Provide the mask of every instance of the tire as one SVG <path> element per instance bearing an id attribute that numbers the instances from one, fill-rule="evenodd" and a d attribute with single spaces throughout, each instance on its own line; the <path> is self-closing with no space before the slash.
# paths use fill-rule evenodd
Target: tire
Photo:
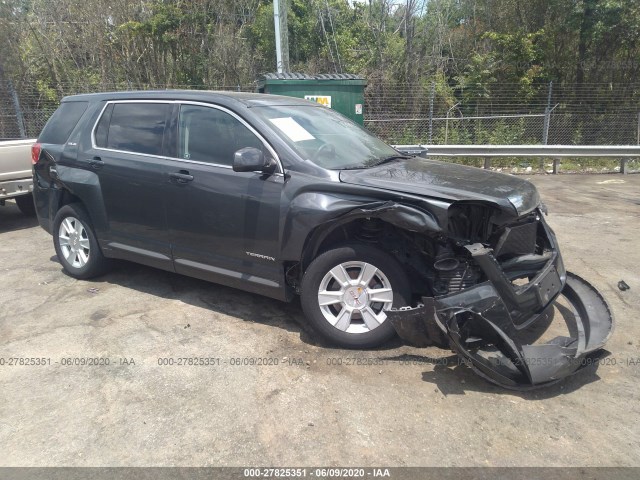
<path id="1" fill-rule="evenodd" d="M 327 251 L 313 260 L 304 274 L 301 290 L 301 300 L 303 311 L 314 329 L 323 337 L 334 345 L 345 348 L 374 348 L 382 345 L 395 335 L 395 330 L 384 312 L 392 307 L 399 307 L 409 305 L 411 301 L 411 290 L 409 281 L 402 267 L 393 257 L 378 249 L 368 245 L 354 244 Z M 321 306 L 320 297 L 324 302 Z"/>
<path id="2" fill-rule="evenodd" d="M 27 195 L 21 195 L 14 198 L 18 208 L 23 215 L 32 217 L 36 215 L 36 212 L 33 195 L 30 193 Z"/>
<path id="3" fill-rule="evenodd" d="M 108 267 L 108 262 L 101 252 L 88 215 L 85 210 L 80 204 L 74 203 L 62 207 L 57 213 L 53 223 L 53 240 L 56 253 L 65 271 L 71 276 L 78 279 L 89 279 L 104 273 Z"/>

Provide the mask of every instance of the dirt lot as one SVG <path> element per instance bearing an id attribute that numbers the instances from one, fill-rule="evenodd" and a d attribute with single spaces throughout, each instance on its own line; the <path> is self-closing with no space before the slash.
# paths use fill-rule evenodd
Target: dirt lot
<path id="1" fill-rule="evenodd" d="M 486 383 L 465 366 L 451 366 L 452 353 L 434 348 L 416 349 L 397 342 L 377 351 L 355 352 L 331 349 L 318 343 L 305 327 L 299 303 L 287 304 L 133 264 L 117 263 L 112 273 L 90 283 L 66 277 L 56 259 L 50 236 L 11 205 L 0 210 L 0 359 L 40 357 L 45 365 L 0 366 L 0 466 L 251 466 L 255 465 L 338 466 L 636 466 L 640 465 L 640 239 L 640 175 L 531 176 L 550 209 L 549 222 L 557 232 L 567 267 L 597 286 L 611 305 L 617 323 L 607 363 L 579 374 L 554 387 L 524 394 L 504 390 Z M 208 357 L 210 366 L 158 365 L 161 358 Z M 73 358 L 97 358 L 110 365 L 87 366 L 67 365 Z M 624 293 L 616 285 L 621 278 L 632 288 Z M 246 365 L 258 358 L 266 365 Z"/>

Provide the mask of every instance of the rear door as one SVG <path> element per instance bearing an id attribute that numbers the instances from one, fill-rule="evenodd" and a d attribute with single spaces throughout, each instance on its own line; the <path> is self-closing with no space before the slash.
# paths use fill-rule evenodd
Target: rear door
<path id="1" fill-rule="evenodd" d="M 103 246 L 111 255 L 167 269 L 172 269 L 171 257 L 164 210 L 164 189 L 167 177 L 168 162 L 165 156 L 165 144 L 170 143 L 168 137 L 170 130 L 167 126 L 171 118 L 172 110 L 178 106 L 172 102 L 150 101 L 119 101 L 107 103 L 93 131 L 91 148 L 82 152 L 78 160 L 86 168 L 96 173 L 99 180 L 100 191 L 107 219 L 108 230 L 103 236 Z"/>
<path id="2" fill-rule="evenodd" d="M 167 199 L 167 218 L 175 271 L 271 296 L 282 297 L 284 271 L 279 260 L 280 202 L 284 181 L 282 173 L 267 175 L 257 172 L 233 172 L 232 167 L 234 152 L 247 146 L 261 149 L 265 155 L 277 156 L 258 133 L 236 114 L 222 107 L 204 104 L 184 103 L 180 107 L 177 134 L 177 154 L 171 171 Z"/>

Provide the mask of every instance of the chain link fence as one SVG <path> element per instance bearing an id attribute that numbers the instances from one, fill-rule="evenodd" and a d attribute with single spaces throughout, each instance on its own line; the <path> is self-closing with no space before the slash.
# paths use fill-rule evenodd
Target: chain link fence
<path id="1" fill-rule="evenodd" d="M 640 145 L 640 85 L 618 87 L 595 85 L 556 88 L 551 84 L 538 86 L 537 94 L 526 98 L 520 96 L 518 86 L 505 85 L 495 92 L 450 91 L 434 84 L 402 85 L 372 81 L 365 91 L 365 127 L 390 144 L 461 145 L 483 144 L 500 145 L 538 144 L 561 145 Z M 95 86 L 59 86 L 55 91 L 50 88 L 20 87 L 14 88 L 8 81 L 0 82 L 0 138 L 37 137 L 48 119 L 55 110 L 62 96 L 95 91 Z M 573 159 L 565 161 L 564 171 L 616 171 L 619 162 L 614 159 Z M 496 163 L 515 173 L 548 170 L 548 160 L 501 159 Z M 256 90 L 255 84 L 239 85 L 209 86 L 210 90 L 240 91 L 251 92 Z M 106 91 L 130 90 L 141 87 L 125 85 L 101 85 L 99 90 Z M 629 160 L 629 172 L 640 169 L 637 161 Z M 479 159 L 459 159 L 455 161 L 471 164 L 477 164 Z M 147 85 L 145 89 L 164 89 L 165 85 Z M 170 88 L 192 89 L 188 86 L 174 85 Z"/>
<path id="2" fill-rule="evenodd" d="M 470 145 L 476 144 L 511 145 L 527 144 L 572 145 L 638 145 L 640 114 L 630 112 L 604 114 L 576 113 L 505 115 L 487 116 L 471 116 L 407 118 L 365 118 L 365 127 L 390 143 L 399 144 Z"/>
<path id="3" fill-rule="evenodd" d="M 584 145 L 640 145 L 640 85 L 628 85 L 620 86 L 592 84 L 588 85 L 555 87 L 551 83 L 534 86 L 525 95 L 520 85 L 503 85 L 491 91 L 479 89 L 453 89 L 439 85 L 391 85 L 385 84 L 369 85 L 366 92 L 366 113 L 365 126 L 392 144 L 494 144 L 498 145 L 531 144 Z"/>
<path id="4" fill-rule="evenodd" d="M 480 88 L 454 89 L 436 83 L 415 85 L 391 85 L 382 83 L 367 86 L 365 127 L 391 144 L 452 145 L 640 145 L 640 84 L 622 85 L 599 84 L 556 86 L 552 83 L 535 85 L 524 92 L 521 85 L 500 85 L 491 91 Z M 558 166 L 560 172 L 614 173 L 620 171 L 620 159 L 608 158 L 570 158 L 561 160 Z M 553 171 L 553 159 L 517 158 L 493 158 L 491 169 L 513 173 L 549 173 Z M 478 166 L 483 166 L 484 160 L 480 158 L 456 158 L 444 157 L 440 160 Z M 627 159 L 626 172 L 640 172 L 640 159 Z"/>
<path id="5" fill-rule="evenodd" d="M 19 102 L 18 96 L 10 82 L 0 81 L 0 138 L 18 138 L 27 137 L 25 129 L 25 123 L 23 118 L 21 118 L 22 111 Z"/>
<path id="6" fill-rule="evenodd" d="M 126 84 L 110 85 L 102 85 L 99 89 L 89 86 L 60 86 L 58 92 L 47 89 L 40 90 L 32 88 L 17 92 L 7 87 L 7 83 L 0 82 L 0 138 L 34 138 L 38 136 L 49 118 L 56 110 L 60 101 L 64 96 L 85 93 L 92 93 L 96 91 L 120 91 L 141 89 L 148 90 L 161 90 L 166 88 L 191 90 L 196 88 L 186 85 L 174 85 L 170 87 L 163 85 L 148 85 L 141 87 Z M 254 84 L 240 85 L 212 86 L 207 90 L 253 92 L 257 90 Z"/>

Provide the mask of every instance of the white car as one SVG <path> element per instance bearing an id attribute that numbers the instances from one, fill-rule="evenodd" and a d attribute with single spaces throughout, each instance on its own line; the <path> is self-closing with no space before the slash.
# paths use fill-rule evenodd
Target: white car
<path id="1" fill-rule="evenodd" d="M 35 143 L 36 139 L 20 139 L 16 140 L 6 140 L 0 141 L 0 205 L 5 205 L 6 199 L 14 199 L 19 209 L 26 215 L 32 216 L 35 215 L 35 210 L 32 193 L 33 189 L 31 156 L 31 146 Z"/>

